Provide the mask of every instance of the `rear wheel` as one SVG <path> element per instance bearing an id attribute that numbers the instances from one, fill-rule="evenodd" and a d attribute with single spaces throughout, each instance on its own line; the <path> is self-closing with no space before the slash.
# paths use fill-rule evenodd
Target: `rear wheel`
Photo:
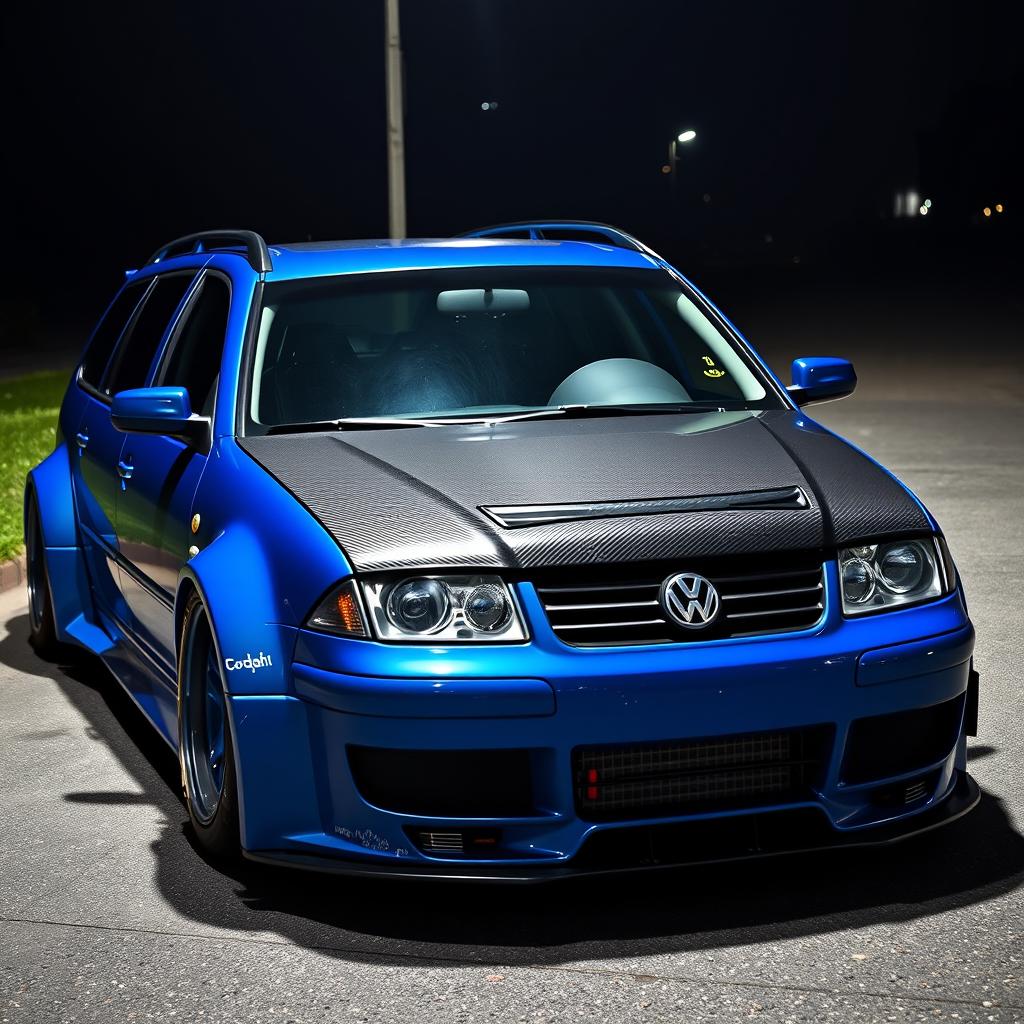
<path id="1" fill-rule="evenodd" d="M 234 859 L 240 852 L 237 788 L 233 749 L 224 682 L 210 619 L 197 593 L 189 597 L 184 616 L 179 657 L 179 745 L 185 793 L 192 827 L 202 847 L 215 858 Z"/>
<path id="2" fill-rule="evenodd" d="M 38 654 L 45 658 L 56 658 L 64 649 L 57 639 L 51 589 L 45 558 L 45 551 L 38 506 L 38 502 L 34 488 L 30 487 L 26 493 L 24 520 L 24 530 L 26 550 L 26 571 L 30 627 L 29 642 Z"/>

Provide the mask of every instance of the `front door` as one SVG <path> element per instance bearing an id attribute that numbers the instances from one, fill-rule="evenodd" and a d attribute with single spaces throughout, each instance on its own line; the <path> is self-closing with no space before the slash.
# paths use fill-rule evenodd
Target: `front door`
<path id="1" fill-rule="evenodd" d="M 117 516 L 118 534 L 123 563 L 121 582 L 133 629 L 152 650 L 172 678 L 176 672 L 176 650 L 173 619 L 173 604 L 180 572 L 192 543 L 193 499 L 208 458 L 206 449 L 169 436 L 128 434 L 121 460 L 131 465 L 131 477 L 120 496 Z M 194 413 L 211 418 L 227 322 L 230 293 L 225 280 L 208 271 L 194 290 L 165 347 L 153 376 L 153 386 L 180 386 L 187 389 Z"/>
<path id="2" fill-rule="evenodd" d="M 92 558 L 93 580 L 108 612 L 123 624 L 130 619 L 124 606 L 119 579 L 125 568 L 117 518 L 120 514 L 120 502 L 133 474 L 132 452 L 127 449 L 132 437 L 115 429 L 111 423 L 109 403 L 116 393 L 145 385 L 160 343 L 195 276 L 195 271 L 160 275 L 149 288 L 121 336 L 102 376 L 99 387 L 83 417 L 77 440 L 81 454 L 80 465 L 83 492 L 79 497 L 84 534 L 91 532 L 98 555 Z M 116 599 L 110 599 L 106 591 L 112 581 L 116 589 Z M 101 555 L 107 563 L 106 575 L 101 572 Z"/>

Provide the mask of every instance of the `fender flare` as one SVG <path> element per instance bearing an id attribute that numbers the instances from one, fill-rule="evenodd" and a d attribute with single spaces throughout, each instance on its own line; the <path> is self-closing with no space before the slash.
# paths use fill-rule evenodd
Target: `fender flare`
<path id="1" fill-rule="evenodd" d="M 111 647 L 111 640 L 97 623 L 89 577 L 80 543 L 76 519 L 73 482 L 68 449 L 62 444 L 27 474 L 25 493 L 26 503 L 30 489 L 35 492 L 54 613 L 55 630 L 58 642 L 80 646 L 101 655 Z"/>
<path id="2" fill-rule="evenodd" d="M 226 689 L 229 696 L 244 694 L 279 695 L 289 692 L 290 682 L 287 670 L 296 641 L 297 627 L 286 622 L 274 586 L 275 580 L 258 537 L 242 523 L 217 537 L 184 565 L 179 574 L 174 606 L 174 636 L 179 644 L 185 606 L 191 593 L 198 592 L 209 617 L 221 666 L 225 669 Z M 243 661 L 246 657 L 260 659 L 265 663 L 257 667 L 238 670 L 226 663 Z M 240 581 L 240 567 L 244 567 L 244 581 Z"/>
<path id="3" fill-rule="evenodd" d="M 35 490 L 39 511 L 44 544 L 45 548 L 64 547 L 78 547 L 78 540 L 71 472 L 67 448 L 62 444 L 28 473 L 26 481 L 26 500 L 30 488 Z"/>

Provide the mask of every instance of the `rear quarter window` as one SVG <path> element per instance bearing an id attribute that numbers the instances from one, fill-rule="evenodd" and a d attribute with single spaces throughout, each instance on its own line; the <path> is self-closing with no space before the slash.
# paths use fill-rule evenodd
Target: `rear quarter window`
<path id="1" fill-rule="evenodd" d="M 129 327 L 123 334 L 105 375 L 100 389 L 110 397 L 121 391 L 143 386 L 158 347 L 195 276 L 195 271 L 174 273 L 159 277 Z"/>

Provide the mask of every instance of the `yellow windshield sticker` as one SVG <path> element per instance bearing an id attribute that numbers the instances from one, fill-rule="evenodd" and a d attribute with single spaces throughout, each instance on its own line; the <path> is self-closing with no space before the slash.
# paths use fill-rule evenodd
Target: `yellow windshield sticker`
<path id="1" fill-rule="evenodd" d="M 713 359 L 705 354 L 702 358 L 707 368 L 704 369 L 704 375 L 710 378 L 720 378 L 726 375 L 726 371 L 716 367 Z"/>

